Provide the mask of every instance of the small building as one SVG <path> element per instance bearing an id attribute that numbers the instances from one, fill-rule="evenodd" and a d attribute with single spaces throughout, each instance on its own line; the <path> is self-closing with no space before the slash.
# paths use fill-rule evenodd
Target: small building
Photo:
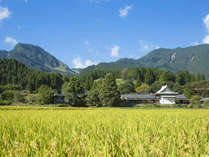
<path id="1" fill-rule="evenodd" d="M 189 99 L 183 95 L 177 95 L 176 98 L 176 103 L 179 104 L 189 104 Z"/>
<path id="2" fill-rule="evenodd" d="M 65 103 L 65 99 L 66 95 L 62 94 L 54 94 L 54 104 L 64 104 Z"/>
<path id="3" fill-rule="evenodd" d="M 203 103 L 207 101 L 209 101 L 209 98 L 204 98 L 199 101 L 202 103 Z"/>
<path id="4" fill-rule="evenodd" d="M 155 93 L 156 99 L 158 99 L 160 104 L 174 105 L 175 104 L 185 104 L 189 103 L 189 99 L 184 96 L 185 95 L 181 95 L 177 92 L 174 92 L 169 89 L 167 85 L 164 86 L 163 85 L 159 91 Z"/>
<path id="5" fill-rule="evenodd" d="M 189 103 L 189 99 L 185 97 L 185 96 L 178 93 L 179 92 L 174 92 L 169 89 L 167 85 L 164 85 L 159 91 L 154 94 L 125 94 L 121 95 L 121 100 L 125 101 L 127 105 L 128 104 L 132 104 L 133 105 L 138 104 L 155 103 L 159 103 L 163 105 L 167 105 L 182 104 L 187 104 Z"/>
<path id="6" fill-rule="evenodd" d="M 176 99 L 179 94 L 176 92 L 171 91 L 166 84 L 165 86 L 161 86 L 163 87 L 158 91 L 155 93 L 156 98 L 158 98 L 160 103 L 161 104 L 165 104 L 169 105 L 176 104 Z"/>
<path id="7" fill-rule="evenodd" d="M 139 94 L 136 93 L 132 94 L 125 94 L 121 95 L 121 100 L 126 101 L 126 103 L 136 105 L 134 104 L 149 103 L 155 103 L 156 101 L 155 96 L 150 94 Z"/>

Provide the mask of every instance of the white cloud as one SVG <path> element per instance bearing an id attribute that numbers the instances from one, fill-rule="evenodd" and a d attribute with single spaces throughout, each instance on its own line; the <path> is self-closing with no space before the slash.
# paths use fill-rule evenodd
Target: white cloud
<path id="1" fill-rule="evenodd" d="M 0 6 L 0 21 L 4 20 L 5 19 L 9 18 L 9 17 L 11 13 L 8 8 L 5 8 Z"/>
<path id="2" fill-rule="evenodd" d="M 144 44 L 146 43 L 142 40 L 139 40 L 140 50 L 143 51 L 147 51 L 151 48 L 150 47 L 148 44 Z"/>
<path id="3" fill-rule="evenodd" d="M 72 61 L 74 65 L 75 68 L 85 68 L 92 65 L 96 65 L 97 63 L 92 61 L 88 59 L 83 62 L 81 58 L 79 57 L 75 57 L 77 58 L 73 59 L 73 61 Z"/>
<path id="4" fill-rule="evenodd" d="M 143 52 L 147 52 L 155 49 L 159 49 L 160 47 L 161 46 L 156 46 L 152 44 L 149 44 L 143 41 L 144 40 L 139 40 L 139 45 L 140 49 L 139 50 Z"/>
<path id="5" fill-rule="evenodd" d="M 114 57 L 119 57 L 119 54 L 120 46 L 116 45 L 112 48 L 111 49 L 111 56 Z"/>
<path id="6" fill-rule="evenodd" d="M 160 46 L 155 46 L 154 50 L 155 49 L 160 49 Z"/>
<path id="7" fill-rule="evenodd" d="M 203 20 L 203 22 L 205 25 L 206 29 L 208 33 L 204 38 L 203 41 L 204 44 L 209 44 L 209 14 L 207 15 L 206 16 Z"/>
<path id="8" fill-rule="evenodd" d="M 6 37 L 4 41 L 7 43 L 11 44 L 12 45 L 16 45 L 18 43 L 15 39 L 10 37 Z"/>
<path id="9" fill-rule="evenodd" d="M 131 9 L 132 9 L 132 6 L 125 6 L 124 8 L 120 8 L 119 12 L 119 16 L 122 17 L 126 17 Z"/>
<path id="10" fill-rule="evenodd" d="M 203 20 L 204 23 L 208 32 L 209 32 L 209 14 L 207 15 L 206 16 Z"/>
<path id="11" fill-rule="evenodd" d="M 195 41 L 196 42 L 193 42 L 189 45 L 193 46 L 196 46 L 200 44 L 199 42 Z"/>
<path id="12" fill-rule="evenodd" d="M 209 35 L 206 35 L 204 39 L 203 40 L 204 45 L 205 44 L 209 44 Z"/>

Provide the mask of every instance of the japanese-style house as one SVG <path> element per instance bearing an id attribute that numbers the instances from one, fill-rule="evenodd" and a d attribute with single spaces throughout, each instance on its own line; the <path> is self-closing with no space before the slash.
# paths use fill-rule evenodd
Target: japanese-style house
<path id="1" fill-rule="evenodd" d="M 163 105 L 165 104 L 168 105 L 181 104 L 185 104 L 189 102 L 189 101 L 184 95 L 180 95 L 179 93 L 171 91 L 168 87 L 169 86 L 165 85 L 158 91 L 154 94 L 125 94 L 121 95 L 121 100 L 123 100 L 127 102 L 128 103 L 135 104 L 152 103 L 159 103 Z"/>

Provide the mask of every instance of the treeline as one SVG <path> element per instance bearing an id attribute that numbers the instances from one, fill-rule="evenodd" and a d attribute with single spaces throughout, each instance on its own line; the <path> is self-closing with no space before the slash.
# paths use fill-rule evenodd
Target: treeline
<path id="1" fill-rule="evenodd" d="M 42 104 L 46 104 L 53 103 L 53 93 L 62 93 L 67 95 L 66 100 L 70 105 L 75 106 L 115 106 L 119 105 L 121 94 L 134 93 L 154 93 L 166 84 L 174 91 L 185 94 L 186 96 L 190 97 L 194 95 L 208 96 L 209 92 L 201 89 L 207 83 L 199 83 L 204 81 L 206 76 L 199 74 L 192 74 L 186 71 L 182 72 L 174 73 L 165 70 L 161 70 L 150 68 L 136 67 L 138 68 L 126 68 L 122 70 L 94 70 L 82 73 L 78 75 L 62 75 L 58 73 L 41 72 L 32 70 L 28 68 L 23 64 L 11 59 L 0 59 L 0 94 L 6 99 L 8 94 L 11 100 L 11 98 L 19 99 L 24 102 L 22 98 L 19 94 L 13 93 L 10 91 L 20 91 L 27 90 L 29 93 L 34 94 L 29 102 L 33 102 L 36 97 L 35 93 L 40 95 L 39 100 Z"/>
<path id="2" fill-rule="evenodd" d="M 41 85 L 46 85 L 58 91 L 59 92 L 61 92 L 62 85 L 64 80 L 64 76 L 59 73 L 52 73 L 36 71 L 30 69 L 25 66 L 24 64 L 20 63 L 13 59 L 0 59 L 0 91 L 2 90 L 9 89 L 14 90 L 14 89 L 18 90 L 22 90 L 27 89 L 32 92 L 37 90 L 39 89 Z"/>
<path id="3" fill-rule="evenodd" d="M 168 84 L 171 89 L 178 92 L 182 93 L 184 85 L 185 85 L 192 82 L 197 82 L 203 80 L 205 80 L 205 76 L 201 74 L 192 74 L 187 71 L 183 72 L 174 73 L 164 70 L 160 70 L 151 68 L 147 68 L 139 67 L 137 68 L 126 68 L 122 70 L 115 70 L 109 71 L 99 70 L 95 70 L 87 72 L 82 73 L 79 77 L 81 81 L 82 81 L 84 85 L 86 90 L 90 90 L 93 84 L 94 80 L 96 80 L 100 78 L 104 78 L 104 76 L 108 73 L 112 73 L 115 78 L 116 78 L 118 87 L 121 94 L 136 92 L 138 91 L 140 94 L 140 89 L 146 87 L 150 89 L 145 91 L 150 92 L 156 92 L 162 86 L 166 84 Z M 145 92 L 142 89 L 141 93 Z"/>

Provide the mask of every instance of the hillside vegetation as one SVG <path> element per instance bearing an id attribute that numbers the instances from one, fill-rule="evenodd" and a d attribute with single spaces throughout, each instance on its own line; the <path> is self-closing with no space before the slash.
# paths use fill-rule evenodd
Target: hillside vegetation
<path id="1" fill-rule="evenodd" d="M 192 74 L 186 71 L 182 72 L 174 73 L 164 70 L 149 68 L 126 68 L 122 70 L 93 70 L 79 74 L 81 75 L 62 75 L 59 73 L 53 73 L 36 71 L 28 68 L 23 64 L 13 59 L 0 59 L 0 105 L 7 105 L 18 102 L 40 104 L 50 104 L 54 103 L 53 94 L 58 93 L 66 94 L 65 100 L 67 105 L 76 107 L 83 106 L 112 107 L 123 105 L 120 99 L 121 94 L 137 93 L 141 94 L 154 93 L 159 90 L 162 86 L 167 84 L 171 89 L 190 98 L 195 95 L 207 97 L 209 96 L 209 91 L 207 87 L 208 82 L 203 75 L 197 74 L 198 75 Z M 192 87 L 198 87 L 198 89 Z"/>
<path id="2" fill-rule="evenodd" d="M 209 47 L 208 43 L 203 45 L 193 46 L 185 48 L 168 49 L 162 48 L 155 50 L 152 51 L 143 57 L 139 59 L 126 59 L 128 58 L 121 59 L 117 60 L 119 61 L 108 63 L 101 63 L 95 66 L 90 66 L 83 70 L 86 71 L 94 69 L 109 69 L 107 70 L 114 69 L 121 69 L 131 67 L 148 67 L 167 70 L 172 71 L 170 72 L 188 71 L 195 74 L 199 73 L 204 74 L 208 77 L 209 77 L 209 61 L 208 63 L 209 57 Z"/>
<path id="3" fill-rule="evenodd" d="M 75 73 L 69 68 L 69 67 L 57 59 L 49 53 L 47 52 L 43 49 L 38 46 L 35 46 L 30 44 L 26 44 L 18 43 L 14 48 L 14 49 L 8 52 L 6 51 L 0 51 L 0 58 L 3 58 L 14 59 L 26 65 L 26 66 L 35 70 L 43 71 L 43 72 L 47 71 L 52 72 L 59 72 L 65 74 Z"/>

